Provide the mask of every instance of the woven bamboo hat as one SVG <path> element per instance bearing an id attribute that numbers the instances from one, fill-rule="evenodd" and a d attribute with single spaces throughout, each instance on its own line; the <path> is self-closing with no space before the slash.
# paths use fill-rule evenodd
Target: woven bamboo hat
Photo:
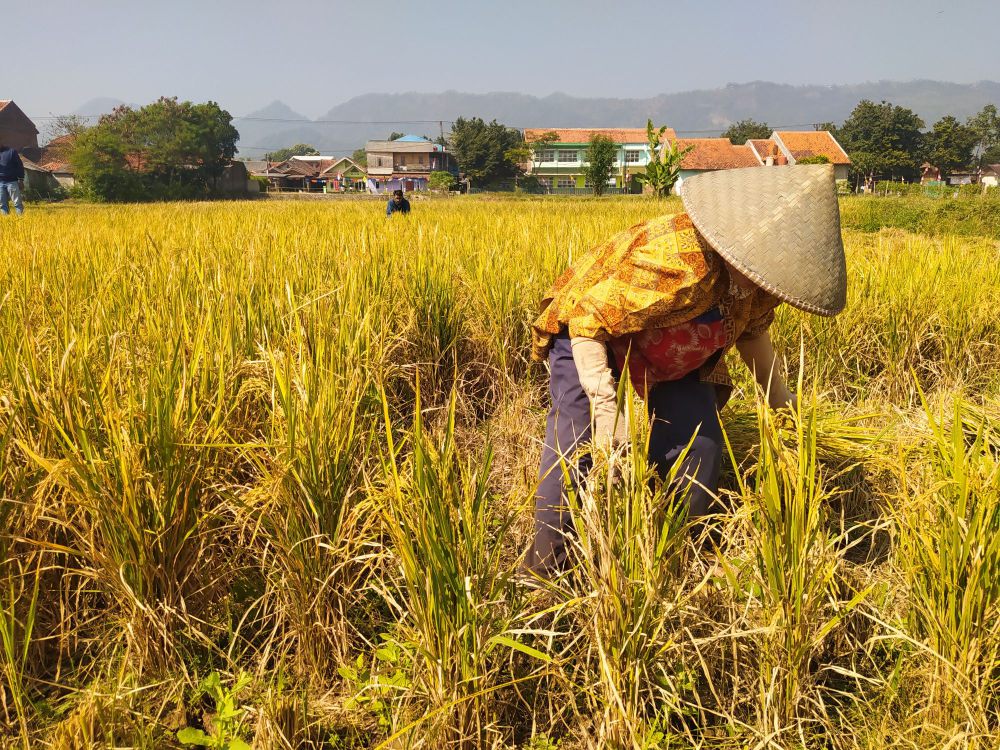
<path id="1" fill-rule="evenodd" d="M 699 232 L 726 261 L 764 290 L 805 311 L 825 316 L 837 315 L 846 305 L 846 263 L 840 228 L 840 221 L 833 166 L 826 164 L 743 168 L 698 174 L 684 181 L 681 192 L 686 211 Z"/>

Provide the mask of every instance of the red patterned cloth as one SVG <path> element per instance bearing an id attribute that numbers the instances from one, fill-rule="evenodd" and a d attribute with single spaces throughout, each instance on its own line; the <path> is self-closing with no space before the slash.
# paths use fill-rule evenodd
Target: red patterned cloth
<path id="1" fill-rule="evenodd" d="M 640 395 L 645 397 L 648 388 L 660 382 L 678 380 L 699 369 L 714 355 L 724 349 L 728 343 L 726 329 L 721 311 L 716 307 L 692 320 L 667 328 L 657 328 L 622 337 L 611 339 L 610 345 L 619 369 L 624 370 L 626 363 L 633 386 Z"/>

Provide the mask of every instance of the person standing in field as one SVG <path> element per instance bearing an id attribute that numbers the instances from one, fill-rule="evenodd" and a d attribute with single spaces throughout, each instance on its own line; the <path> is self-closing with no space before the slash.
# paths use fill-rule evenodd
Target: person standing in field
<path id="1" fill-rule="evenodd" d="M 718 486 L 723 443 L 718 413 L 732 392 L 724 355 L 733 346 L 767 393 L 771 408 L 797 405 L 782 376 L 768 330 L 782 301 L 817 315 L 834 316 L 846 305 L 846 270 L 833 168 L 826 164 L 723 170 L 686 179 L 682 193 L 685 212 L 659 217 L 628 229 L 585 254 L 561 275 L 543 301 L 541 313 L 533 324 L 533 359 L 549 362 L 551 400 L 536 496 L 534 541 L 524 564 L 528 570 L 547 578 L 568 568 L 567 542 L 573 526 L 567 509 L 562 462 L 570 467 L 571 481 L 579 481 L 591 468 L 590 452 L 577 453 L 581 445 L 609 453 L 626 439 L 624 420 L 620 418 L 615 377 L 626 370 L 636 391 L 645 399 L 651 424 L 648 457 L 663 479 L 679 459 L 677 490 L 686 493 L 690 518 L 709 514 Z"/>
<path id="2" fill-rule="evenodd" d="M 9 215 L 9 203 L 13 202 L 15 210 L 18 215 L 23 215 L 23 200 L 22 195 L 25 172 L 23 164 L 17 151 L 5 145 L 0 145 L 0 214 Z"/>
<path id="3" fill-rule="evenodd" d="M 388 201 L 386 211 L 386 216 L 390 217 L 395 213 L 408 214 L 411 209 L 409 201 L 405 198 L 402 190 L 398 189 L 393 192 L 393 197 Z"/>

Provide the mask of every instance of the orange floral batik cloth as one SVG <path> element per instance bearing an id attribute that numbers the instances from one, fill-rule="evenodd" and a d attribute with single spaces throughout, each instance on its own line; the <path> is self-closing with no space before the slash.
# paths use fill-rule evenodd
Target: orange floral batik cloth
<path id="1" fill-rule="evenodd" d="M 693 354 L 659 377 L 655 368 L 642 367 L 642 377 L 654 382 L 681 376 L 684 363 L 699 371 L 703 380 L 725 386 L 730 382 L 723 357 L 709 357 L 706 347 L 724 350 L 741 338 L 751 338 L 768 329 L 780 300 L 757 288 L 741 293 L 731 282 L 722 259 L 697 232 L 686 213 L 662 216 L 629 228 L 582 256 L 557 279 L 542 303 L 540 316 L 533 322 L 533 358 L 545 360 L 553 337 L 566 329 L 571 337 L 586 337 L 609 342 L 620 367 L 624 366 L 621 353 L 631 348 L 641 350 L 665 338 L 676 339 L 685 335 L 679 329 L 702 323 L 706 317 L 722 323 L 711 331 L 711 341 L 701 342 L 698 355 Z"/>

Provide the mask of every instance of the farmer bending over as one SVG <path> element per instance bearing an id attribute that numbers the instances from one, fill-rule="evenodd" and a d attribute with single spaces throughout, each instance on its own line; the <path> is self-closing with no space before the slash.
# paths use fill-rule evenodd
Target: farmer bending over
<path id="1" fill-rule="evenodd" d="M 619 416 L 614 373 L 627 370 L 637 392 L 645 399 L 651 424 L 648 456 L 663 478 L 688 445 L 692 445 L 677 474 L 686 484 L 690 517 L 707 514 L 718 487 L 722 442 L 718 413 L 732 391 L 724 356 L 733 345 L 767 393 L 772 409 L 796 402 L 780 374 L 768 330 L 782 301 L 817 315 L 832 316 L 843 310 L 846 298 L 846 268 L 832 166 L 800 165 L 727 170 L 699 175 L 686 180 L 681 194 L 686 212 L 660 217 L 632 227 L 585 254 L 559 277 L 543 302 L 541 314 L 533 324 L 533 357 L 549 363 L 551 400 L 536 497 L 534 543 L 524 564 L 543 577 L 557 574 L 567 567 L 567 534 L 571 532 L 560 459 L 571 460 L 582 443 L 607 450 L 625 438 L 624 422 Z M 590 470 L 590 455 L 582 457 L 572 471 L 574 481 Z"/>
<path id="2" fill-rule="evenodd" d="M 398 189 L 393 192 L 393 197 L 388 201 L 386 211 L 386 216 L 390 217 L 395 213 L 408 214 L 411 210 L 409 201 L 405 198 L 402 190 Z"/>

